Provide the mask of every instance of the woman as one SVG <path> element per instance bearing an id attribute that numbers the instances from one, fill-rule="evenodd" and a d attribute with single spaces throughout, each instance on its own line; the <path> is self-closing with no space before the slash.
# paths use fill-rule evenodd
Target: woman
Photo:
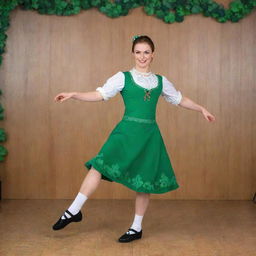
<path id="1" fill-rule="evenodd" d="M 74 92 L 68 93 L 60 93 L 55 97 L 55 101 L 62 102 L 70 98 L 87 101 L 94 101 L 107 100 L 120 92 L 122 96 L 125 106 L 125 111 L 122 119 L 111 132 L 108 138 L 97 155 L 85 163 L 85 167 L 89 170 L 82 184 L 78 195 L 70 206 L 53 226 L 53 230 L 58 230 L 63 228 L 71 222 L 77 222 L 82 220 L 81 208 L 90 195 L 95 191 L 99 184 L 101 179 L 118 182 L 135 191 L 136 191 L 135 212 L 134 220 L 130 228 L 117 240 L 120 242 L 129 242 L 142 237 L 142 230 L 141 223 L 149 202 L 150 193 L 165 193 L 179 187 L 167 152 L 158 126 L 155 119 L 157 101 L 160 95 L 167 101 L 175 105 L 201 112 L 206 120 L 210 122 L 215 121 L 215 117 L 211 114 L 203 107 L 195 103 L 188 98 L 181 95 L 181 92 L 176 90 L 172 83 L 167 80 L 164 76 L 156 75 L 150 72 L 150 65 L 154 56 L 154 45 L 151 39 L 147 36 L 136 36 L 133 38 L 132 51 L 135 62 L 135 67 L 129 71 L 123 72 L 119 72 L 107 80 L 103 87 L 98 87 L 95 91 L 83 93 Z"/>

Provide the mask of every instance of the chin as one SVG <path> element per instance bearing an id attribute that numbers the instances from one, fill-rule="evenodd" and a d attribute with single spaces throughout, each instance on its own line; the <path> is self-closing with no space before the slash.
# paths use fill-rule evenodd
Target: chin
<path id="1" fill-rule="evenodd" d="M 145 68 L 149 66 L 149 63 L 143 63 L 145 64 L 137 63 L 137 65 L 141 68 Z"/>

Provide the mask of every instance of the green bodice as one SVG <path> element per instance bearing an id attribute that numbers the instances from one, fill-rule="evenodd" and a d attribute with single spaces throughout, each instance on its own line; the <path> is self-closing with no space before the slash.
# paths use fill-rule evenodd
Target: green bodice
<path id="1" fill-rule="evenodd" d="M 128 120 L 134 119 L 134 121 L 143 122 L 155 122 L 156 112 L 156 108 L 159 97 L 162 91 L 162 76 L 157 75 L 158 81 L 158 85 L 154 88 L 150 89 L 150 90 L 142 87 L 135 82 L 130 71 L 125 71 L 127 72 L 123 72 L 125 76 L 125 85 L 121 92 L 125 107 L 124 117 L 123 118 Z"/>

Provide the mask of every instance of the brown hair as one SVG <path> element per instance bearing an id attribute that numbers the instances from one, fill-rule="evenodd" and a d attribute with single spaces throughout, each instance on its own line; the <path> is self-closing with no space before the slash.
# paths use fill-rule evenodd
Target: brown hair
<path id="1" fill-rule="evenodd" d="M 133 41 L 132 48 L 132 52 L 134 52 L 134 48 L 137 43 L 147 43 L 150 47 L 153 53 L 155 49 L 155 48 L 154 44 L 150 37 L 149 37 L 145 35 L 140 35 L 142 36 L 135 36 Z"/>

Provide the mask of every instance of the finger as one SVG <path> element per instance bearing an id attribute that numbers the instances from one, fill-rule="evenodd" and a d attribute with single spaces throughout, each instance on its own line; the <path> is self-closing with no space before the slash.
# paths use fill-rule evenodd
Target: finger
<path id="1" fill-rule="evenodd" d="M 211 121 L 214 121 L 215 119 L 212 115 L 211 117 Z"/>

